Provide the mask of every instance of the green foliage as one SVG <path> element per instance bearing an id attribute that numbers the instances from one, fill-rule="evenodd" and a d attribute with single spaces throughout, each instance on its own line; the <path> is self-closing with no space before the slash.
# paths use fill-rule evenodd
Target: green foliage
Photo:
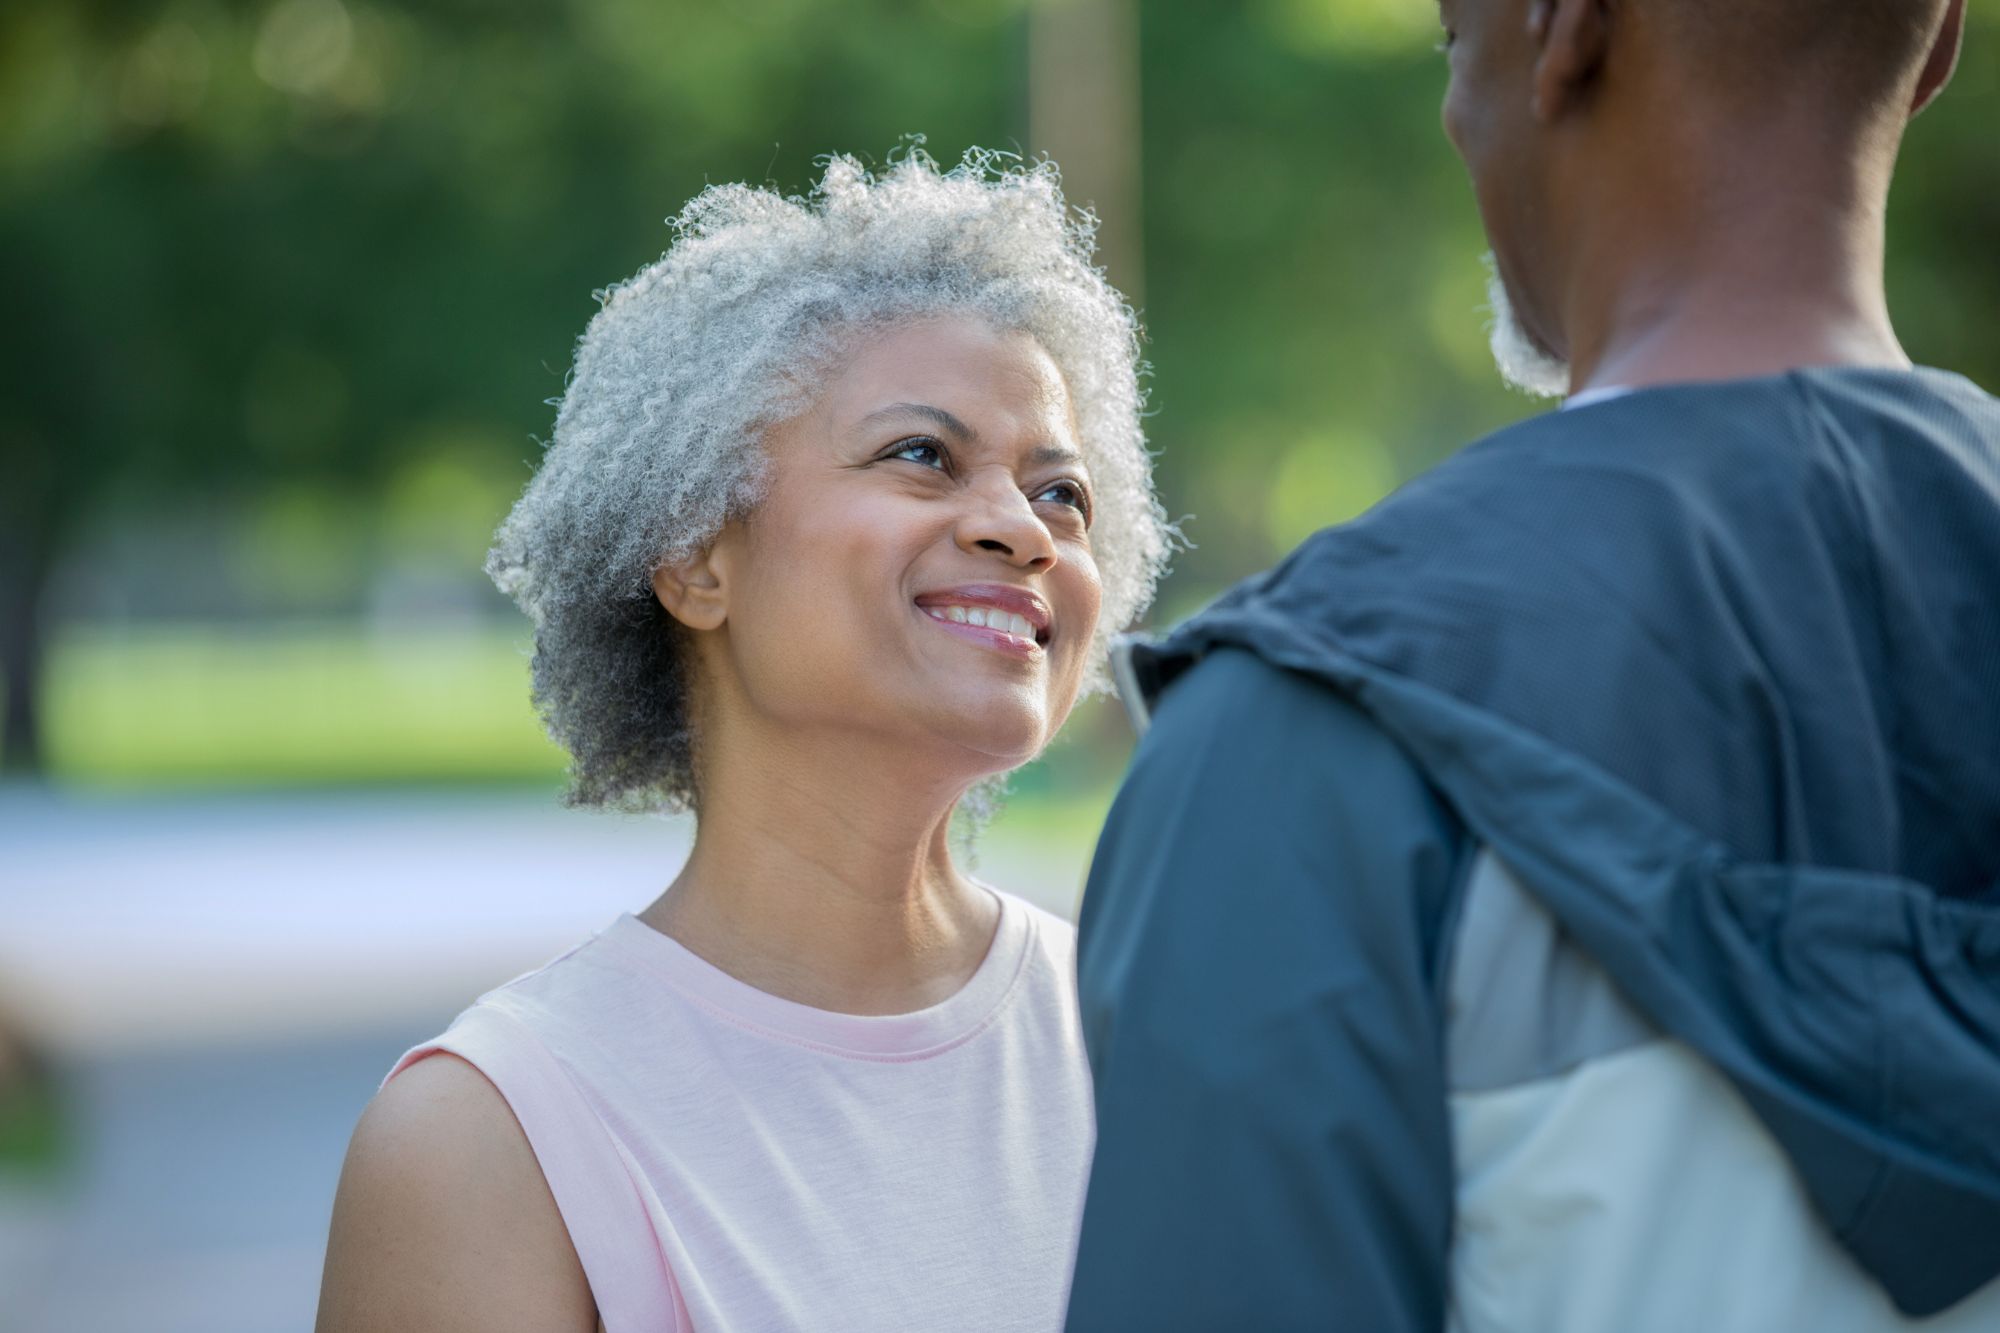
<path id="1" fill-rule="evenodd" d="M 52 1173 L 62 1163 L 69 1145 L 59 1087 L 51 1077 L 41 1070 L 17 1070 L 10 1074 L 0 1069 L 0 1170 L 17 1178 Z"/>
<path id="2" fill-rule="evenodd" d="M 49 716 L 52 769 L 67 782 L 88 786 L 317 785 L 363 781 L 418 782 L 513 781 L 558 785 L 564 756 L 543 734 L 527 704 L 526 633 L 387 625 L 372 632 L 355 625 L 305 625 L 226 629 L 210 625 L 69 633 L 59 644 L 51 673 Z"/>
<path id="3" fill-rule="evenodd" d="M 1498 386 L 1485 346 L 1483 240 L 1470 191 L 1436 124 L 1444 81 L 1432 6 L 1359 0 L 1261 0 L 1238 11 L 1153 4 L 1146 8 L 1147 259 L 1157 415 L 1153 423 L 1170 511 L 1194 515 L 1188 531 L 1198 544 L 1163 595 L 1160 619 L 1174 619 L 1244 572 L 1268 563 L 1312 529 L 1334 523 L 1477 436 L 1537 409 Z M 1988 316 L 2000 298 L 2000 159 L 1992 151 L 1992 128 L 2000 122 L 2000 12 L 1977 5 L 1955 87 L 1911 129 L 1892 206 L 1891 300 L 1912 356 L 2000 387 L 2000 329 Z"/>
<path id="4" fill-rule="evenodd" d="M 0 11 L 0 370 L 1 518 L 73 551 L 85 532 L 199 509 L 227 531 L 244 606 L 356 611 L 383 567 L 467 572 L 535 458 L 592 292 L 654 258 L 670 239 L 663 221 L 707 182 L 743 178 L 802 188 L 818 155 L 845 149 L 878 157 L 915 131 L 944 159 L 970 144 L 1019 145 L 1025 105 L 1025 0 L 488 0 L 151 0 L 15 0 Z M 1530 405 L 1500 390 L 1485 359 L 1478 217 L 1435 119 L 1444 77 L 1425 0 L 1252 0 L 1228 6 L 1142 3 L 1143 215 L 1156 443 L 1167 504 L 1195 541 L 1154 618 L 1166 620 Z M 2000 154 L 2000 13 L 1977 4 L 1957 87 L 1912 129 L 1892 216 L 1891 295 L 1912 354 L 2000 385 Z M 169 761 L 118 735 L 129 714 L 81 706 L 93 648 L 75 645 L 78 676 L 58 673 L 60 749 L 72 770 L 138 772 Z M 473 671 L 474 690 L 510 690 L 522 740 L 457 738 L 417 768 L 548 772 L 512 666 Z M 270 773 L 252 734 L 274 717 L 251 686 L 236 740 L 190 726 L 181 741 Z M 329 649 L 359 675 L 344 697 L 365 713 L 392 689 L 377 667 Z M 331 772 L 362 763 L 328 741 Z"/>
<path id="5" fill-rule="evenodd" d="M 547 5 L 394 7 L 355 0 L 97 6 L 27 0 L 0 19 L 0 252 L 17 304 L 7 329 L 7 429 L 56 454 L 69 491 L 200 486 L 249 495 L 294 478 L 373 499 L 384 478 L 443 433 L 475 436 L 522 481 L 594 291 L 657 255 L 669 239 L 663 221 L 708 180 L 766 175 L 800 184 L 814 156 L 835 149 L 887 150 L 907 131 L 930 128 L 941 148 L 1007 139 L 1012 88 L 1007 9 L 957 19 L 953 6 L 827 5 L 781 0 L 724 6 L 596 0 Z"/>

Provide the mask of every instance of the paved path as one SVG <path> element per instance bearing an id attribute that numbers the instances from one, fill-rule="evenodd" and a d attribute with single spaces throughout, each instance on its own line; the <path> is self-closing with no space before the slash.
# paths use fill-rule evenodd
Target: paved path
<path id="1" fill-rule="evenodd" d="M 0 789 L 0 1018 L 24 1030 L 59 1062 L 79 1153 L 55 1189 L 0 1178 L 0 1333 L 288 1333 L 311 1328 L 331 1194 L 352 1122 L 397 1054 L 440 1028 L 479 991 L 535 965 L 656 895 L 685 857 L 690 827 L 681 821 L 564 812 L 546 795 L 397 794 L 78 800 Z M 996 834 L 981 860 L 985 877 L 1067 914 L 1080 884 L 1080 852 L 1015 847 Z"/>
<path id="2" fill-rule="evenodd" d="M 12 1248 L 15 1272 L 0 1258 L 0 1328 L 19 1333 L 283 1333 L 311 1329 L 332 1194 L 347 1136 L 373 1087 L 397 1055 L 425 1034 L 414 1026 L 370 1036 L 190 1048 L 92 1058 L 68 1067 L 66 1083 L 83 1152 L 62 1189 L 0 1196 L 0 1214 L 13 1213 L 12 1236 L 0 1225 L 0 1244 Z"/>

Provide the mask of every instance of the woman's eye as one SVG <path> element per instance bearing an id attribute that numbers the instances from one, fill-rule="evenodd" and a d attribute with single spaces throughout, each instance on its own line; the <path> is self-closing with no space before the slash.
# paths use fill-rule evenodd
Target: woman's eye
<path id="1" fill-rule="evenodd" d="M 887 457 L 905 459 L 926 467 L 943 470 L 947 461 L 942 447 L 936 441 L 918 438 L 903 441 L 894 446 Z"/>
<path id="2" fill-rule="evenodd" d="M 1456 33 L 1447 29 L 1442 39 L 1436 45 L 1435 50 L 1442 54 L 1449 54 L 1456 42 Z"/>
<path id="3" fill-rule="evenodd" d="M 1068 505 L 1076 509 L 1088 519 L 1090 512 L 1090 503 L 1087 493 L 1075 482 L 1063 481 L 1051 485 L 1035 496 L 1035 500 L 1040 501 L 1053 498 L 1054 502 Z"/>

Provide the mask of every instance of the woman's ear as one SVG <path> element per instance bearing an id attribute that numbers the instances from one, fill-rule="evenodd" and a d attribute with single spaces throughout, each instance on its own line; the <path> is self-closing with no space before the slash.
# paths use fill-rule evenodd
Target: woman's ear
<path id="1" fill-rule="evenodd" d="M 727 619 L 727 590 L 718 541 L 689 557 L 663 564 L 654 571 L 651 582 L 656 599 L 679 622 L 691 629 L 708 630 L 719 628 Z"/>

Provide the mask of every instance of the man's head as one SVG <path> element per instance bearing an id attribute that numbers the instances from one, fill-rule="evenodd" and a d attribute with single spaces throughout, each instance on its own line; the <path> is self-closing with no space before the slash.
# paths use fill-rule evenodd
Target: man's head
<path id="1" fill-rule="evenodd" d="M 1842 179 L 1882 194 L 1906 120 L 1943 89 L 1956 59 L 1966 0 L 1440 0 L 1452 78 L 1442 113 L 1447 134 L 1467 164 L 1495 256 L 1496 354 L 1510 341 L 1517 355 L 1503 369 L 1541 382 L 1522 386 L 1557 393 L 1570 338 L 1564 323 L 1570 265 L 1591 228 L 1615 225 L 1635 245 L 1655 226 L 1728 226 L 1729 216 L 1699 217 L 1718 183 L 1754 200 L 1758 191 L 1839 190 Z"/>

